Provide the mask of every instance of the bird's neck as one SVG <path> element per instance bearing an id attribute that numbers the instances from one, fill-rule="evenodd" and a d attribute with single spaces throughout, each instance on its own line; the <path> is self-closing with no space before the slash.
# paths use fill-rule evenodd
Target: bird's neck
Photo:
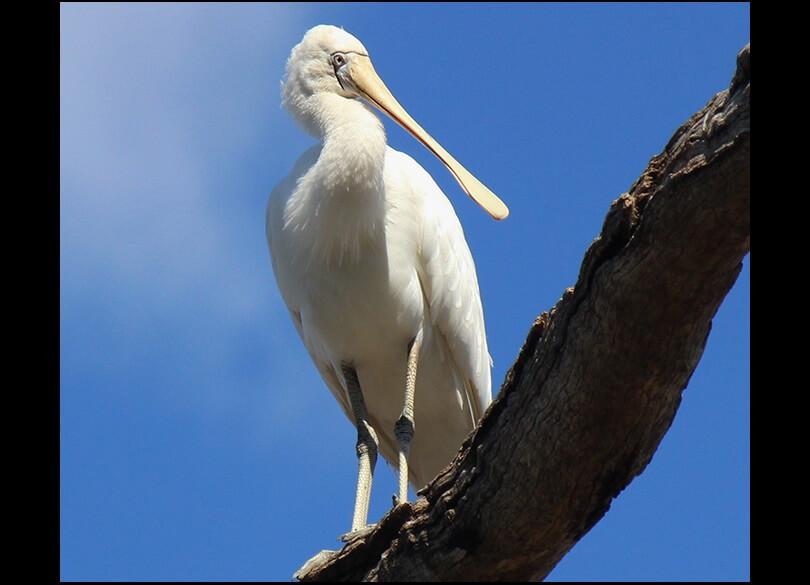
<path id="1" fill-rule="evenodd" d="M 384 174 L 386 150 L 386 136 L 382 122 L 364 102 L 349 100 L 333 94 L 324 94 L 323 99 L 330 100 L 329 104 L 317 109 L 324 114 L 317 120 L 322 146 L 321 152 L 309 178 L 315 178 L 321 184 L 305 190 L 314 198 L 307 203 L 309 208 L 307 222 L 317 231 L 322 251 L 331 250 L 342 259 L 358 258 L 364 247 L 377 240 L 384 232 L 385 208 Z"/>
<path id="2" fill-rule="evenodd" d="M 376 197 L 381 195 L 386 146 L 386 137 L 383 124 L 367 104 L 358 100 L 346 99 L 328 92 L 322 96 L 331 103 L 319 109 L 323 113 L 319 122 L 323 147 L 318 163 L 321 167 L 324 176 L 328 177 L 333 187 L 330 191 L 333 195 L 342 198 L 353 198 Z"/>

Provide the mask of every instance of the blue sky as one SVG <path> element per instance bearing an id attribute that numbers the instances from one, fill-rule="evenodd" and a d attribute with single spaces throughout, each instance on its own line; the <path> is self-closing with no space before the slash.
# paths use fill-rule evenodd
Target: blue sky
<path id="1" fill-rule="evenodd" d="M 356 481 L 355 433 L 308 359 L 276 288 L 264 239 L 264 210 L 268 193 L 312 142 L 280 108 L 279 86 L 289 52 L 311 25 L 340 25 L 363 41 L 385 83 L 420 124 L 510 205 L 510 218 L 496 223 L 465 196 L 440 162 L 398 126 L 385 120 L 391 146 L 412 155 L 431 173 L 456 207 L 476 261 L 494 365 L 493 388 L 497 392 L 536 315 L 551 308 L 576 279 L 583 254 L 598 233 L 609 204 L 628 188 L 680 125 L 729 84 L 739 49 L 749 41 L 749 4 L 351 4 L 61 4 L 60 131 L 60 304 L 61 580 L 287 580 L 303 562 L 349 529 Z M 750 578 L 750 333 L 750 270 L 747 256 L 743 271 L 718 312 L 701 362 L 685 391 L 681 408 L 648 468 L 614 502 L 609 512 L 560 563 L 548 580 L 746 580 Z M 379 519 L 396 491 L 394 471 L 379 463 L 369 518 Z"/>

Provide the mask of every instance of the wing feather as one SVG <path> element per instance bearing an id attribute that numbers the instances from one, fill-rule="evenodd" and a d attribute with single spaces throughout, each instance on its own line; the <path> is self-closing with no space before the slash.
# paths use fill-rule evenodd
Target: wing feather
<path id="1" fill-rule="evenodd" d="M 428 306 L 431 324 L 442 336 L 451 360 L 455 363 L 458 381 L 464 388 L 473 410 L 474 425 L 491 401 L 491 358 L 488 351 L 483 311 L 475 265 L 460 222 L 451 203 L 428 173 L 405 153 L 395 153 L 399 156 L 398 164 L 411 182 L 414 190 L 420 192 L 423 202 L 422 231 L 420 247 L 420 279 Z"/>

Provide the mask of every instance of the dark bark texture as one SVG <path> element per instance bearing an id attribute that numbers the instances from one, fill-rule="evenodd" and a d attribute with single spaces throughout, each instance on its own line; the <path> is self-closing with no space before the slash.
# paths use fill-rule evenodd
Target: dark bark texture
<path id="1" fill-rule="evenodd" d="M 677 130 L 661 154 L 655 156 L 639 179 L 611 205 L 600 234 L 585 254 L 578 279 L 551 310 L 537 318 L 498 395 L 452 464 L 419 493 L 418 501 L 393 508 L 373 530 L 297 576 L 302 581 L 445 581 L 504 581 L 543 580 L 567 552 L 608 510 L 613 499 L 647 466 L 675 416 L 681 396 L 703 352 L 716 311 L 737 278 L 750 245 L 750 108 L 750 47 L 742 48 L 731 84 Z"/>

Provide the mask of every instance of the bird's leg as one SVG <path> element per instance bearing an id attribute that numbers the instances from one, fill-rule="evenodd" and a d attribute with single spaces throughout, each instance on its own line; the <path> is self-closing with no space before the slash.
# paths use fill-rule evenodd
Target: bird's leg
<path id="1" fill-rule="evenodd" d="M 414 434 L 414 403 L 417 368 L 422 340 L 422 328 L 409 346 L 407 362 L 405 397 L 403 411 L 395 426 L 395 434 L 399 448 L 399 488 L 398 503 L 408 502 L 408 460 L 411 444 Z"/>
<path id="2" fill-rule="evenodd" d="M 355 420 L 358 436 L 356 446 L 358 461 L 358 478 L 355 505 L 352 523 L 352 532 L 366 527 L 368 514 L 373 475 L 378 453 L 378 441 L 376 433 L 368 421 L 368 416 L 365 402 L 356 372 L 353 367 L 343 364 L 342 369 L 346 384 L 347 392 Z"/>

